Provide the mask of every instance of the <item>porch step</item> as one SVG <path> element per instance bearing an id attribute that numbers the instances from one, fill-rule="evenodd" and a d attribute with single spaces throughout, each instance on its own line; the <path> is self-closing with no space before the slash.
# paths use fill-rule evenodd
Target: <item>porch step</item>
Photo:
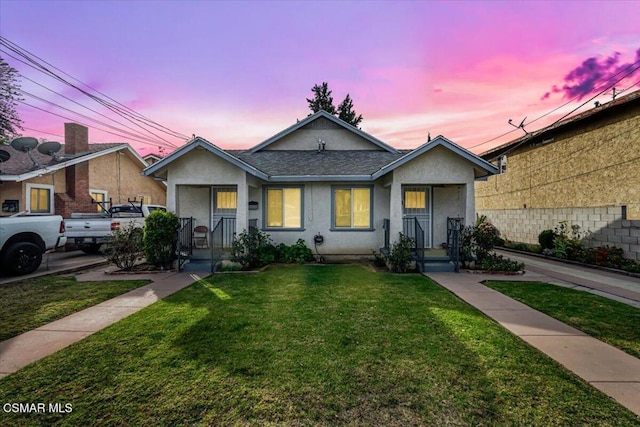
<path id="1" fill-rule="evenodd" d="M 183 271 L 196 272 L 209 272 L 211 269 L 211 261 L 208 259 L 190 259 L 185 262 L 182 268 Z"/>
<path id="2" fill-rule="evenodd" d="M 430 259 L 422 263 L 422 268 L 419 270 L 422 272 L 455 272 L 455 267 L 453 263 L 449 261 L 433 261 Z"/>

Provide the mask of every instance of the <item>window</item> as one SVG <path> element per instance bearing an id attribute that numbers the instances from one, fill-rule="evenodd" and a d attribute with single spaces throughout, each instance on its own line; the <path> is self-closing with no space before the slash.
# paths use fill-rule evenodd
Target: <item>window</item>
<path id="1" fill-rule="evenodd" d="M 282 188 L 266 188 L 264 193 L 266 210 L 264 223 L 267 228 L 298 229 L 302 228 L 302 187 L 284 187 Z"/>
<path id="2" fill-rule="evenodd" d="M 107 200 L 107 191 L 102 190 L 90 189 L 90 195 L 93 200 L 98 203 L 96 207 L 97 212 L 103 212 L 102 206 L 103 207 L 108 210 L 108 206 L 104 205 Z"/>
<path id="3" fill-rule="evenodd" d="M 38 213 L 49 214 L 53 213 L 53 195 L 54 187 L 49 185 L 45 185 L 27 184 L 27 192 L 28 196 L 26 209 L 32 213 Z"/>
<path id="4" fill-rule="evenodd" d="M 216 190 L 216 209 L 231 209 L 235 210 L 237 206 L 237 192 L 229 190 Z"/>
<path id="5" fill-rule="evenodd" d="M 372 227 L 372 187 L 334 187 L 332 192 L 333 212 L 333 227 L 337 229 L 351 229 L 370 230 Z"/>
<path id="6" fill-rule="evenodd" d="M 405 209 L 426 209 L 426 199 L 424 190 L 420 191 L 409 190 L 405 190 L 404 193 L 405 200 L 404 201 L 404 205 Z"/>

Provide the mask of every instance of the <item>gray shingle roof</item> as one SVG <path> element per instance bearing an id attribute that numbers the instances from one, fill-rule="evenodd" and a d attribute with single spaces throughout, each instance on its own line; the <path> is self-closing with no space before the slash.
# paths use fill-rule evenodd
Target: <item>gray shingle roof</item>
<path id="1" fill-rule="evenodd" d="M 19 175 L 63 163 L 68 160 L 73 159 L 108 149 L 117 146 L 124 145 L 115 143 L 101 143 L 97 144 L 89 144 L 89 148 L 87 152 L 74 155 L 64 154 L 64 144 L 62 144 L 62 149 L 58 152 L 58 156 L 64 158 L 59 161 L 47 155 L 41 153 L 37 150 L 32 150 L 31 154 L 38 163 L 40 167 L 35 167 L 28 154 L 21 151 L 16 150 L 9 145 L 0 145 L 0 149 L 7 151 L 11 156 L 9 160 L 0 164 L 0 169 L 3 175 Z"/>
<path id="2" fill-rule="evenodd" d="M 288 151 L 268 150 L 255 152 L 240 150 L 224 150 L 227 152 L 270 176 L 311 176 L 334 175 L 371 175 L 382 167 L 401 157 L 404 153 L 395 153 L 379 150 L 343 151 Z"/>

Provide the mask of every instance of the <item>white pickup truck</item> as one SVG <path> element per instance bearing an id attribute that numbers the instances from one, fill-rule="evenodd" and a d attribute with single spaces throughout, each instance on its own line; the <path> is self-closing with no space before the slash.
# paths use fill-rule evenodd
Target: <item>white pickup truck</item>
<path id="1" fill-rule="evenodd" d="M 145 219 L 150 213 L 156 210 L 161 210 L 166 211 L 166 207 L 158 205 L 149 205 L 145 204 L 141 205 L 132 203 L 124 204 L 114 205 L 103 213 L 73 213 L 69 219 L 65 219 L 65 226 L 68 245 L 81 250 L 86 253 L 91 254 L 98 253 L 102 245 L 107 242 L 108 238 L 112 236 L 115 230 L 132 222 L 139 227 L 143 227 Z"/>
<path id="2" fill-rule="evenodd" d="M 46 216 L 16 216 L 9 217 L 0 217 L 0 270 L 1 274 L 19 275 L 28 274 L 38 269 L 42 261 L 42 257 L 45 252 L 64 246 L 66 242 L 65 225 L 62 217 L 58 215 Z"/>

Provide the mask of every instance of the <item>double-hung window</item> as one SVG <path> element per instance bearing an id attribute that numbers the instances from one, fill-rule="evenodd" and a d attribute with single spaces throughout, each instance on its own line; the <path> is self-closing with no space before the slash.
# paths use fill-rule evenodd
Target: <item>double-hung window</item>
<path id="1" fill-rule="evenodd" d="M 94 189 L 90 189 L 90 195 L 93 200 L 97 203 L 96 208 L 97 212 L 103 212 L 103 207 L 108 210 L 109 206 L 104 205 L 107 200 L 107 191 Z"/>
<path id="2" fill-rule="evenodd" d="M 303 224 L 302 220 L 303 214 L 303 191 L 302 187 L 266 187 L 264 191 L 265 216 L 264 220 L 265 228 L 272 229 L 292 229 L 299 230 L 303 228 Z"/>
<path id="3" fill-rule="evenodd" d="M 356 187 L 337 187 L 332 187 L 332 204 L 333 208 L 332 217 L 332 228 L 338 230 L 371 230 L 373 221 L 373 206 L 372 187 L 368 186 Z"/>
<path id="4" fill-rule="evenodd" d="M 27 192 L 28 196 L 27 201 L 27 209 L 30 213 L 39 214 L 53 214 L 53 199 L 54 187 L 50 185 L 27 184 Z"/>

